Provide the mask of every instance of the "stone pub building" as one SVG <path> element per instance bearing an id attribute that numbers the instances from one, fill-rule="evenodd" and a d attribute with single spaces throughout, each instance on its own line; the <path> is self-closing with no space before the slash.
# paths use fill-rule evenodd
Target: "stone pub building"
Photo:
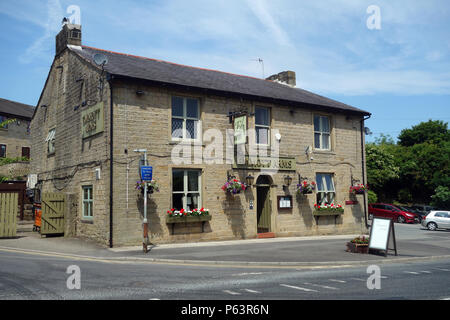
<path id="1" fill-rule="evenodd" d="M 136 189 L 142 155 L 134 150 L 146 149 L 148 161 L 160 190 L 148 195 L 147 210 L 150 243 L 166 243 L 295 236 L 360 233 L 367 229 L 367 195 L 354 195 L 349 192 L 351 185 L 365 183 L 363 123 L 370 113 L 295 87 L 295 72 L 288 71 L 263 79 L 194 67 L 83 46 L 81 26 L 65 23 L 56 38 L 56 53 L 31 123 L 32 148 L 31 152 L 32 166 L 31 173 L 37 174 L 39 191 L 64 193 L 68 200 L 65 216 L 65 235 L 90 238 L 110 247 L 142 244 L 143 194 Z M 208 208 L 211 219 L 205 223 L 198 222 L 171 224 L 167 222 L 167 210 L 172 209 Z M 230 178 L 249 184 L 245 191 L 235 194 L 227 193 L 221 188 Z M 319 215 L 314 204 L 343 205 L 343 214 Z M 297 193 L 297 184 L 316 182 L 316 189 L 310 194 Z M 253 145 L 263 152 L 255 156 L 249 151 Z M 239 148 L 243 161 L 236 161 Z M 219 147 L 212 151 L 211 143 Z"/>

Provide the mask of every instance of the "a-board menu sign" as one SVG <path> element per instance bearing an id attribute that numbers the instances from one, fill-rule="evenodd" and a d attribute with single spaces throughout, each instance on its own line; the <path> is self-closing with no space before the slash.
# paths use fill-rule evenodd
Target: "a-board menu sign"
<path id="1" fill-rule="evenodd" d="M 396 244 L 394 227 L 394 223 L 392 219 L 381 218 L 377 218 L 373 217 L 372 224 L 370 233 L 369 248 L 369 252 L 374 251 L 384 251 L 384 255 L 387 256 L 387 250 L 395 250 L 395 255 L 397 255 L 397 249 Z M 389 248 L 389 244 L 392 241 L 394 248 Z"/>

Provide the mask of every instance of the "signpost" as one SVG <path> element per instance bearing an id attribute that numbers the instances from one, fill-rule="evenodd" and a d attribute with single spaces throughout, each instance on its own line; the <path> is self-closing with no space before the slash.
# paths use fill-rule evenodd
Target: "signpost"
<path id="1" fill-rule="evenodd" d="M 149 243 L 148 235 L 148 231 L 147 208 L 147 182 L 152 180 L 152 168 L 151 166 L 147 166 L 147 150 L 145 149 L 138 149 L 133 151 L 136 151 L 134 152 L 142 153 L 144 154 L 143 165 L 140 166 L 140 171 L 141 179 L 145 182 L 144 185 L 144 208 L 143 231 L 143 249 L 144 253 L 148 253 L 148 241 Z"/>
<path id="2" fill-rule="evenodd" d="M 392 219 L 380 218 L 376 218 L 374 217 L 372 221 L 369 244 L 369 254 L 372 250 L 379 251 L 384 251 L 384 255 L 387 256 L 388 250 L 394 250 L 397 257 L 397 249 L 395 237 L 394 224 Z M 394 248 L 389 248 L 389 243 L 392 238 Z"/>

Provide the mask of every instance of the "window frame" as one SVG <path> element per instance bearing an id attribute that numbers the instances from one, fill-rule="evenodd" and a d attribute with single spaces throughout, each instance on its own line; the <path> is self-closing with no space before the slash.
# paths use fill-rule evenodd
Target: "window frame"
<path id="1" fill-rule="evenodd" d="M 48 155 L 52 155 L 55 154 L 56 151 L 55 144 L 56 128 L 53 128 L 49 130 L 47 137 L 45 141 L 47 142 L 47 153 Z M 50 146 L 52 146 L 53 150 L 50 150 Z M 50 133 L 53 132 L 53 134 Z"/>
<path id="2" fill-rule="evenodd" d="M 316 203 L 321 205 L 326 203 L 330 204 L 334 204 L 336 200 L 336 191 L 335 178 L 335 174 L 333 173 L 326 173 L 320 172 L 322 173 L 316 173 L 316 180 L 317 190 Z M 328 190 L 328 184 L 327 186 L 326 176 L 330 176 L 333 189 L 332 190 Z M 322 182 L 321 182 L 324 189 L 323 191 L 319 190 L 319 174 L 322 178 Z M 333 194 L 332 200 L 330 203 L 330 197 L 327 195 L 332 194 Z M 321 194 L 325 194 L 324 198 L 323 196 L 322 198 Z M 321 199 L 321 201 L 318 200 Z"/>
<path id="3" fill-rule="evenodd" d="M 332 149 L 332 143 L 331 138 L 332 134 L 332 130 L 331 123 L 332 125 L 331 116 L 322 114 L 314 114 L 313 117 L 313 141 L 314 149 L 320 151 L 331 151 Z M 323 126 L 322 119 L 325 118 L 328 120 L 328 125 L 329 131 L 327 132 L 323 131 Z M 325 134 L 328 135 L 328 148 L 323 148 L 323 137 Z M 316 130 L 315 121 L 316 117 L 319 117 L 319 130 Z M 316 134 L 319 134 L 319 147 L 316 146 Z"/>
<path id="4" fill-rule="evenodd" d="M 4 147 L 4 154 L 2 157 L 1 152 L 1 150 L 0 153 L 0 158 L 6 158 L 7 156 L 7 145 L 5 144 L 0 144 L 0 150 Z"/>
<path id="5" fill-rule="evenodd" d="M 190 169 L 176 168 L 172 168 L 172 192 L 171 190 L 172 198 L 172 208 L 174 208 L 174 199 L 173 194 L 183 194 L 182 201 L 182 205 L 184 210 L 190 210 L 187 204 L 187 199 L 188 194 L 198 194 L 198 203 L 197 207 L 199 210 L 202 206 L 202 175 L 203 173 L 201 169 Z M 173 176 L 175 171 L 183 171 L 183 191 L 174 191 L 173 180 Z M 196 172 L 198 181 L 198 191 L 193 191 L 189 190 L 188 180 L 189 182 L 188 172 Z"/>
<path id="6" fill-rule="evenodd" d="M 83 185 L 82 188 L 82 218 L 85 219 L 93 219 L 93 211 L 94 199 L 93 195 L 94 191 L 93 185 Z M 85 208 L 85 203 L 89 204 L 88 205 L 88 215 L 86 215 Z M 85 190 L 88 190 L 88 198 L 90 195 L 90 198 L 86 199 L 85 198 Z"/>
<path id="7" fill-rule="evenodd" d="M 271 145 L 271 111 L 269 107 L 259 106 L 255 106 L 255 119 L 254 123 L 255 127 L 255 144 L 258 146 L 266 147 L 270 147 Z M 256 121 L 256 117 L 257 109 L 262 109 L 267 111 L 268 117 L 268 125 L 260 124 L 259 125 Z M 258 128 L 264 128 L 268 130 L 267 133 L 267 144 L 259 143 L 258 142 Z"/>
<path id="8" fill-rule="evenodd" d="M 195 97 L 188 97 L 184 96 L 172 95 L 170 100 L 171 104 L 171 112 L 170 129 L 171 127 L 170 135 L 172 141 L 200 141 L 201 129 L 201 124 L 200 103 L 200 99 Z M 188 120 L 197 121 L 197 133 L 196 131 L 197 137 L 195 138 L 187 138 L 187 133 L 186 124 Z M 179 98 L 183 100 L 183 116 L 173 116 L 173 98 Z M 196 100 L 197 102 L 197 118 L 189 117 L 187 115 L 187 99 Z M 173 119 L 183 120 L 182 127 L 182 137 L 173 137 Z"/>

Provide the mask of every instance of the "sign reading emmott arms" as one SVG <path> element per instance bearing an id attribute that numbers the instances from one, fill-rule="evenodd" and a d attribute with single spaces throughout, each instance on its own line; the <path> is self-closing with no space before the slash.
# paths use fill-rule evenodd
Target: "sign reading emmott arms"
<path id="1" fill-rule="evenodd" d="M 245 156 L 244 163 L 239 163 L 233 162 L 233 168 L 238 169 L 270 169 L 282 171 L 296 171 L 296 161 L 294 157 L 257 157 L 253 157 Z"/>
<path id="2" fill-rule="evenodd" d="M 82 136 L 83 139 L 97 134 L 104 131 L 104 114 L 103 101 L 81 112 L 81 116 Z"/>

